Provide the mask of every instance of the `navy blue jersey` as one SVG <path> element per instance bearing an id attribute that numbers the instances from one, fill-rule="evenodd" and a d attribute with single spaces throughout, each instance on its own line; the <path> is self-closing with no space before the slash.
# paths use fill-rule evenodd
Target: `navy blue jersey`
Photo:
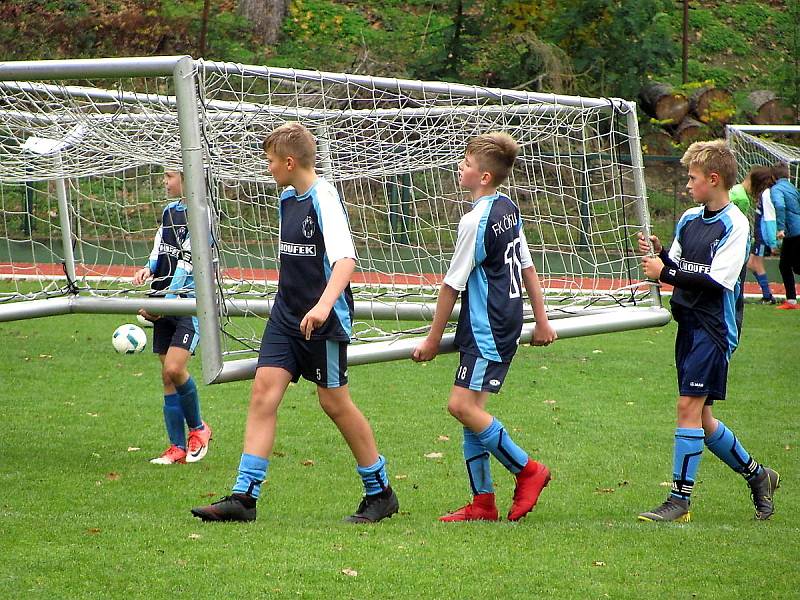
<path id="1" fill-rule="evenodd" d="M 343 258 L 356 258 L 345 209 L 335 188 L 320 176 L 308 191 L 299 196 L 293 187 L 288 187 L 281 195 L 279 208 L 280 226 L 280 264 L 278 290 L 270 317 L 271 326 L 285 335 L 301 337 L 300 322 L 309 310 L 314 307 L 322 295 L 330 278 L 334 263 Z M 352 330 L 353 304 L 352 293 L 349 284 L 336 301 L 327 321 L 312 332 L 312 339 L 323 339 L 349 341 Z"/>
<path id="2" fill-rule="evenodd" d="M 162 214 L 161 224 L 157 230 L 152 251 L 148 260 L 148 267 L 153 275 L 151 289 L 156 292 L 175 289 L 175 293 L 167 293 L 165 297 L 194 297 L 194 282 L 192 272 L 191 246 L 187 218 L 187 206 L 180 201 L 174 201 L 167 205 Z"/>
<path id="3" fill-rule="evenodd" d="M 683 311 L 690 311 L 719 347 L 729 356 L 737 346 L 742 322 L 743 296 L 741 284 L 749 249 L 749 224 L 747 219 L 732 202 L 709 218 L 703 216 L 704 206 L 691 208 L 684 213 L 676 227 L 676 236 L 668 255 L 682 270 L 695 273 L 704 273 L 720 285 L 721 289 L 689 289 L 675 288 L 671 301 L 674 317 L 680 322 Z"/>
<path id="4" fill-rule="evenodd" d="M 455 338 L 456 347 L 462 352 L 498 362 L 510 362 L 518 346 L 523 319 L 522 269 L 533 265 L 523 232 L 519 209 L 507 196 L 497 193 L 477 199 L 471 211 L 460 220 L 455 251 L 443 283 L 461 292 L 461 308 Z"/>

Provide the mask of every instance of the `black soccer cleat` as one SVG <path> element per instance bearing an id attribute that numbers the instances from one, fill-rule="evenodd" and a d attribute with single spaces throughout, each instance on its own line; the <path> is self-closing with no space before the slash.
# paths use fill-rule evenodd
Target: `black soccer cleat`
<path id="1" fill-rule="evenodd" d="M 780 475 L 775 471 L 767 467 L 762 465 L 762 473 L 753 479 L 749 484 L 751 491 L 752 500 L 755 508 L 755 520 L 768 520 L 774 512 L 773 494 L 780 484 Z"/>
<path id="2" fill-rule="evenodd" d="M 691 522 L 690 504 L 688 500 L 685 500 L 672 495 L 669 495 L 664 503 L 650 511 L 643 512 L 638 515 L 638 520 L 648 522 Z"/>
<path id="3" fill-rule="evenodd" d="M 396 495 L 390 486 L 378 494 L 364 496 L 354 514 L 344 518 L 344 522 L 355 523 L 375 523 L 389 517 L 398 512 L 399 508 L 399 502 Z"/>
<path id="4" fill-rule="evenodd" d="M 256 499 L 248 495 L 235 493 L 209 505 L 191 509 L 191 513 L 205 522 L 212 521 L 232 521 L 247 522 L 256 520 Z"/>

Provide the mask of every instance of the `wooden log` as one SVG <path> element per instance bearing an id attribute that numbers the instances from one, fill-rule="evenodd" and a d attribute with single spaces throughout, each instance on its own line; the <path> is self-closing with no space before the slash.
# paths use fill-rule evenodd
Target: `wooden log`
<path id="1" fill-rule="evenodd" d="M 671 85 L 655 82 L 650 82 L 640 92 L 640 98 L 642 102 L 642 106 L 646 113 L 652 117 L 667 124 L 678 125 L 687 114 L 689 109 L 689 102 L 685 95 L 674 90 Z"/>
<path id="2" fill-rule="evenodd" d="M 683 120 L 676 128 L 674 136 L 675 140 L 682 145 L 687 145 L 695 141 L 708 138 L 708 128 L 701 122 L 691 117 L 687 116 Z"/>
<path id="3" fill-rule="evenodd" d="M 721 88 L 709 87 L 701 87 L 693 92 L 690 99 L 690 110 L 693 116 L 702 123 L 715 123 L 726 124 L 730 122 L 735 113 L 735 107 L 732 95 L 730 92 Z"/>
<path id="4" fill-rule="evenodd" d="M 746 111 L 751 123 L 760 125 L 777 124 L 793 124 L 793 112 L 791 108 L 781 103 L 776 93 L 770 90 L 757 90 L 748 94 L 747 100 L 748 106 Z"/>
<path id="5" fill-rule="evenodd" d="M 668 155 L 672 155 L 675 151 L 675 144 L 672 137 L 664 130 L 656 130 L 654 129 L 642 134 L 641 141 L 642 151 L 648 155 L 657 155 L 661 156 Z"/>

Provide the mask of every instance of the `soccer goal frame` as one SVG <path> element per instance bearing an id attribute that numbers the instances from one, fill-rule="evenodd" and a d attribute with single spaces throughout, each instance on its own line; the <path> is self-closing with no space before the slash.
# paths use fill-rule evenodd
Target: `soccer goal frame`
<path id="1" fill-rule="evenodd" d="M 737 156 L 737 160 L 739 180 L 743 180 L 753 166 L 771 166 L 776 162 L 785 162 L 789 168 L 790 178 L 796 185 L 800 184 L 800 146 L 793 146 L 768 138 L 759 137 L 763 134 L 774 136 L 790 134 L 797 135 L 800 142 L 800 125 L 747 125 L 733 124 L 726 126 L 726 137 Z"/>
<path id="2" fill-rule="evenodd" d="M 268 126 L 295 119 L 307 123 L 318 138 L 318 169 L 352 191 L 380 189 L 385 193 L 392 253 L 399 238 L 403 251 L 413 253 L 414 265 L 434 264 L 435 278 L 422 271 L 410 274 L 382 266 L 370 255 L 367 268 L 388 269 L 389 279 L 363 279 L 364 297 L 356 302 L 356 314 L 372 320 L 430 321 L 447 248 L 453 243 L 454 226 L 467 204 L 451 191 L 455 164 L 469 134 L 499 128 L 514 128 L 514 134 L 531 136 L 526 142 L 555 183 L 542 182 L 542 173 L 522 171 L 508 185 L 526 198 L 565 196 L 564 215 L 522 216 L 540 236 L 545 269 L 539 268 L 547 289 L 548 313 L 560 338 L 664 325 L 671 318 L 660 302 L 658 286 L 641 278 L 632 240 L 638 231 L 650 232 L 635 103 L 617 99 L 596 99 L 462 85 L 199 61 L 187 56 L 170 57 L 102 59 L 0 63 L 0 91 L 9 91 L 11 100 L 0 104 L 0 126 L 24 122 L 26 132 L 60 130 L 56 137 L 29 135 L 14 148 L 47 173 L 36 175 L 54 184 L 65 286 L 54 292 L 45 290 L 29 299 L 22 292 L 0 301 L 0 321 L 72 313 L 135 314 L 140 307 L 159 314 L 196 314 L 200 322 L 203 377 L 207 384 L 250 378 L 257 368 L 252 348 L 223 352 L 224 321 L 241 316 L 268 316 L 272 301 L 268 294 L 227 294 L 225 284 L 239 292 L 250 285 L 247 261 L 222 273 L 222 263 L 239 249 L 221 252 L 221 221 L 238 217 L 220 210 L 220 199 L 209 180 L 219 171 L 261 187 L 266 176 L 257 151 L 235 166 L 225 162 L 232 145 L 215 146 L 221 128 L 242 126 L 240 139 L 251 142 Z M 77 176 L 61 158 L 85 142 L 80 125 L 84 113 L 44 112 L 12 105 L 17 98 L 80 98 L 99 108 L 90 118 L 123 127 L 178 122 L 179 155 L 151 156 L 161 148 L 136 149 L 164 168 L 182 168 L 193 254 L 196 299 L 148 297 L 129 289 L 123 293 L 86 290 L 75 282 L 90 280 L 79 272 L 74 250 L 82 217 L 71 204 L 68 184 Z M 450 118 L 455 111 L 461 119 L 441 134 L 456 138 L 453 144 L 404 133 L 400 144 L 393 139 L 359 164 L 358 148 L 343 162 L 341 149 L 355 143 L 382 144 L 381 134 L 352 142 L 352 135 L 370 134 L 379 119 L 412 129 Z M 349 365 L 409 358 L 425 326 L 376 337 L 348 348 Z M 430 257 L 408 240 L 425 236 L 408 228 L 415 195 L 422 190 L 429 205 L 442 204 L 416 220 L 448 218 L 423 232 L 439 244 L 437 257 Z M 97 81 L 167 77 L 171 90 L 138 91 L 98 86 Z M 416 157 L 430 152 L 451 152 L 434 168 L 444 176 L 421 183 L 412 180 Z M 547 145 L 541 145 L 529 119 L 553 119 Z M 0 181 L 18 182 L 29 176 L 11 166 L 0 171 Z M 567 273 L 547 274 L 548 246 Z M 268 102 L 250 102 L 251 91 L 236 88 L 247 80 Z M 602 289 L 596 282 L 611 264 L 612 290 Z M 358 234 L 366 249 L 378 233 L 366 227 Z M 520 342 L 530 341 L 534 325 L 529 314 Z M 441 351 L 454 350 L 452 332 L 443 337 Z M 577 282 L 584 271 L 595 278 L 582 290 Z M 612 230 L 615 236 L 606 247 L 595 242 Z M 346 96 L 324 96 L 331 87 L 346 91 Z M 94 87 L 57 83 L 90 80 Z M 285 83 L 294 87 L 293 97 L 283 97 Z M 304 105 L 302 100 L 313 92 L 316 104 Z M 276 234 L 271 222 L 263 227 L 271 238 Z M 247 128 L 260 118 L 257 136 Z M 208 239 L 218 239 L 218 245 L 196 243 Z M 560 137 L 571 142 L 558 150 Z M 332 131 L 341 122 L 350 128 Z M 133 151 L 122 143 L 118 152 Z M 599 215 L 598 206 L 611 207 Z"/>

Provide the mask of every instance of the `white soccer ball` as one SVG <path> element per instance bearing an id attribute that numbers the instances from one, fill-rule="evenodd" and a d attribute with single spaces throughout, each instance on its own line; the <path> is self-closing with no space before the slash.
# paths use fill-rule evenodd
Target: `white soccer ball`
<path id="1" fill-rule="evenodd" d="M 146 347 L 147 339 L 145 332 L 139 327 L 133 324 L 125 324 L 118 327 L 114 332 L 112 339 L 112 344 L 117 352 L 123 354 L 128 354 L 139 353 Z"/>

